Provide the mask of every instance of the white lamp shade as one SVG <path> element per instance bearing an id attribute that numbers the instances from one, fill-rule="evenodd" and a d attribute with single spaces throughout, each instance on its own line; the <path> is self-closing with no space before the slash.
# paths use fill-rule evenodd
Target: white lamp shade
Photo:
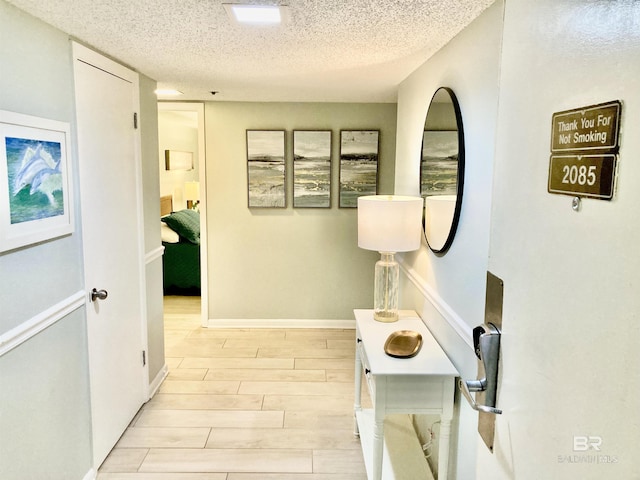
<path id="1" fill-rule="evenodd" d="M 358 197 L 358 244 L 360 248 L 382 252 L 403 252 L 416 250 L 421 246 L 422 232 L 422 219 L 423 199 L 419 197 L 386 195 L 376 195 Z"/>
<path id="2" fill-rule="evenodd" d="M 195 181 L 185 182 L 185 199 L 190 200 L 199 200 L 199 182 Z"/>
<path id="3" fill-rule="evenodd" d="M 435 250 L 439 250 L 443 248 L 449 236 L 454 216 L 457 197 L 456 195 L 442 195 L 438 196 L 428 196 L 425 200 L 425 232 L 429 245 Z"/>

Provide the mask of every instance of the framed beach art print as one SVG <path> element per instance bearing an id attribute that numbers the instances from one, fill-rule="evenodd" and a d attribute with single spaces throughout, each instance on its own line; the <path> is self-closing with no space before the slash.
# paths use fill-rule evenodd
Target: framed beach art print
<path id="1" fill-rule="evenodd" d="M 357 197 L 365 195 L 377 195 L 377 187 L 379 148 L 379 130 L 341 130 L 340 135 L 340 178 L 339 207 L 357 208 Z"/>
<path id="2" fill-rule="evenodd" d="M 424 130 L 423 135 L 420 173 L 421 197 L 436 195 L 457 195 L 459 138 L 457 130 Z"/>
<path id="3" fill-rule="evenodd" d="M 248 184 L 248 208 L 286 208 L 285 135 L 285 130 L 246 130 L 247 152 Z"/>
<path id="4" fill-rule="evenodd" d="M 331 162 L 332 132 L 328 130 L 313 131 L 309 130 L 293 130 L 293 151 L 294 155 L 293 164 L 293 208 L 331 208 Z"/>
<path id="5" fill-rule="evenodd" d="M 0 253 L 72 233 L 74 229 L 72 185 L 69 179 L 69 163 L 70 127 L 67 123 L 0 110 Z"/>

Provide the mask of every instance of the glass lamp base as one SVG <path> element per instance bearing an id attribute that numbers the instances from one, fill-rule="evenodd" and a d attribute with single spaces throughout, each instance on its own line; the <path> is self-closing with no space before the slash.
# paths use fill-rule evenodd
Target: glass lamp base
<path id="1" fill-rule="evenodd" d="M 376 263 L 375 268 L 374 303 L 374 319 L 383 322 L 394 322 L 398 320 L 398 295 L 399 273 L 399 264 L 395 261 L 393 253 L 381 252 L 381 259 Z"/>
<path id="2" fill-rule="evenodd" d="M 381 322 L 391 323 L 398 321 L 399 317 L 397 310 L 395 312 L 383 311 L 374 311 L 374 320 Z"/>

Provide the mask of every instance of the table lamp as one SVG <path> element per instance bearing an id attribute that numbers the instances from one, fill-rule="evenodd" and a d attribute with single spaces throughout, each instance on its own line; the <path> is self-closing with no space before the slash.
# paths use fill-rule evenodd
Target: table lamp
<path id="1" fill-rule="evenodd" d="M 422 219 L 423 199 L 419 197 L 387 195 L 375 195 L 358 197 L 358 246 L 364 249 L 378 251 L 382 256 L 375 266 L 374 301 L 374 319 L 383 322 L 394 322 L 398 320 L 398 300 L 399 266 L 394 257 L 394 253 L 417 250 L 421 246 L 422 232 Z"/>
<path id="2" fill-rule="evenodd" d="M 187 200 L 187 209 L 195 209 L 199 202 L 199 182 L 195 181 L 189 181 L 185 183 L 185 197 Z"/>

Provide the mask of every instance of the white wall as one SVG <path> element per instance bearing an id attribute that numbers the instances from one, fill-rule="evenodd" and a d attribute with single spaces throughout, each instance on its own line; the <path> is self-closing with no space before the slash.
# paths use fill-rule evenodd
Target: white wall
<path id="1" fill-rule="evenodd" d="M 30 478 L 82 479 L 91 468 L 91 430 L 85 312 L 82 300 L 83 281 L 79 202 L 76 194 L 75 211 L 75 232 L 70 235 L 0 254 L 0 477 L 4 480 L 20 480 Z M 0 0 L 0 109 L 66 122 L 72 125 L 72 144 L 68 146 L 71 156 L 71 172 L 77 171 L 74 119 L 73 75 L 70 43 L 67 35 L 22 12 Z M 7 352 L 5 341 L 16 339 L 15 333 L 38 318 L 53 322 L 50 326 Z M 52 308 L 70 309 L 64 314 L 56 315 L 51 312 Z M 71 180 L 77 189 L 77 176 L 72 175 Z"/>
<path id="2" fill-rule="evenodd" d="M 425 250 L 405 256 L 404 307 L 417 308 L 465 378 L 475 377 L 475 359 L 468 345 L 468 328 L 483 321 L 484 271 L 488 269 L 505 281 L 499 405 L 505 412 L 496 418 L 495 454 L 489 452 L 475 431 L 477 417 L 463 400 L 458 405 L 460 413 L 456 479 L 503 480 L 640 478 L 640 468 L 634 453 L 640 442 L 640 413 L 637 408 L 640 391 L 640 325 L 638 286 L 640 226 L 636 211 L 640 201 L 640 139 L 634 132 L 640 113 L 640 4 L 631 0 L 617 2 L 556 0 L 506 0 L 503 14 L 501 2 L 493 6 L 401 85 L 399 104 L 396 190 L 405 193 L 415 192 L 418 139 L 428 98 L 438 84 L 449 86 L 458 94 L 465 124 L 467 167 L 461 223 L 451 252 L 439 259 Z M 623 106 L 617 193 L 612 201 L 584 199 L 581 212 L 571 210 L 571 197 L 547 193 L 552 113 L 603 102 L 621 99 Z M 574 451 L 574 436 L 601 437 L 601 451 Z"/>
<path id="3" fill-rule="evenodd" d="M 0 62 L 2 74 L 0 74 L 0 109 L 70 123 L 74 118 L 72 63 L 69 59 L 69 41 L 67 36 L 0 0 Z M 54 304 L 76 292 L 82 284 L 81 238 L 77 234 L 6 253 L 0 253 L 0 300 L 3 306 L 0 318 L 0 334 Z M 74 145 L 70 145 L 72 167 L 77 168 Z M 79 232 L 79 208 L 75 208 L 76 232 Z M 38 262 L 30 261 L 36 256 L 42 260 Z M 34 75 L 34 65 L 40 73 Z M 22 298 L 23 302 L 16 302 L 15 298 Z M 27 291 L 25 285 L 31 286 Z"/>
<path id="4" fill-rule="evenodd" d="M 489 269 L 505 281 L 501 387 L 497 399 L 505 413 L 497 419 L 497 442 L 494 456 L 480 448 L 477 479 L 538 479 L 542 478 L 623 479 L 640 478 L 637 448 L 640 443 L 640 294 L 640 271 L 638 206 L 640 202 L 640 138 L 637 133 L 640 114 L 640 3 L 630 0 L 613 2 L 557 0 L 506 0 L 503 55 L 502 59 Z M 552 113 L 619 99 L 623 102 L 617 193 L 612 201 L 584 199 L 580 213 L 571 210 L 571 197 L 547 193 Z M 601 436 L 601 451 L 574 451 L 574 436 Z M 592 463 L 591 459 L 617 458 L 616 464 Z"/>
<path id="5" fill-rule="evenodd" d="M 465 139 L 465 181 L 460 222 L 452 247 L 444 257 L 436 257 L 424 243 L 419 251 L 404 254 L 404 273 L 401 283 L 401 307 L 416 309 L 464 378 L 476 378 L 476 360 L 471 344 L 471 328 L 484 321 L 484 301 L 488 253 L 495 128 L 498 99 L 500 39 L 502 26 L 502 2 L 497 2 L 401 84 L 399 89 L 395 193 L 419 195 L 419 166 L 423 127 L 430 99 L 440 86 L 452 87 L 460 103 Z M 453 478 L 467 480 L 475 477 L 475 454 L 477 446 L 477 415 L 463 405 L 457 425 L 457 458 L 452 458 Z M 425 417 L 422 421 L 422 431 L 432 422 Z"/>
<path id="6" fill-rule="evenodd" d="M 186 208 L 186 199 L 184 195 L 184 184 L 188 181 L 199 181 L 198 117 L 197 112 L 178 110 L 166 110 L 172 107 L 170 103 L 162 103 L 158 115 L 159 147 L 160 191 L 160 195 L 173 195 L 174 211 Z M 193 153 L 194 168 L 190 170 L 165 170 L 165 150 L 175 150 Z"/>
<path id="7" fill-rule="evenodd" d="M 75 188 L 75 232 L 66 236 L 0 254 L 0 478 L 8 480 L 39 479 L 44 478 L 78 480 L 92 476 L 90 403 L 86 321 L 84 306 L 86 295 L 83 276 L 81 209 L 78 178 L 72 57 L 69 36 L 0 0 L 0 109 L 71 123 L 71 179 Z M 148 194 L 144 196 L 145 248 L 147 254 L 160 247 L 158 191 L 156 100 L 152 92 L 155 87 L 154 80 L 142 77 L 140 123 L 142 131 L 143 179 Z M 157 269 L 159 258 L 148 260 L 147 271 L 160 282 L 148 282 L 150 376 L 163 366 L 161 272 Z M 43 322 L 47 327 L 35 333 L 27 328 L 35 322 Z"/>
<path id="8" fill-rule="evenodd" d="M 156 88 L 156 81 L 140 74 L 140 117 L 143 197 L 146 288 L 147 333 L 148 350 L 147 354 L 149 369 L 149 380 L 151 384 L 164 374 L 165 365 L 164 344 L 163 295 L 162 264 L 162 249 L 158 220 L 160 216 L 159 195 L 158 141 L 158 115 L 157 98 L 154 92 Z"/>
<path id="9" fill-rule="evenodd" d="M 373 269 L 379 254 L 357 248 L 356 209 L 338 208 L 339 129 L 380 129 L 380 193 L 391 193 L 393 188 L 396 112 L 396 104 L 356 104 L 232 103 L 206 103 L 205 110 L 206 130 L 208 231 L 209 319 L 290 319 L 353 320 L 352 308 L 367 308 L 373 305 Z M 288 207 L 284 209 L 248 209 L 247 201 L 246 129 L 283 129 L 287 130 L 288 194 Z M 292 208 L 292 133 L 293 129 L 329 129 L 333 131 L 332 206 L 328 209 Z"/>

